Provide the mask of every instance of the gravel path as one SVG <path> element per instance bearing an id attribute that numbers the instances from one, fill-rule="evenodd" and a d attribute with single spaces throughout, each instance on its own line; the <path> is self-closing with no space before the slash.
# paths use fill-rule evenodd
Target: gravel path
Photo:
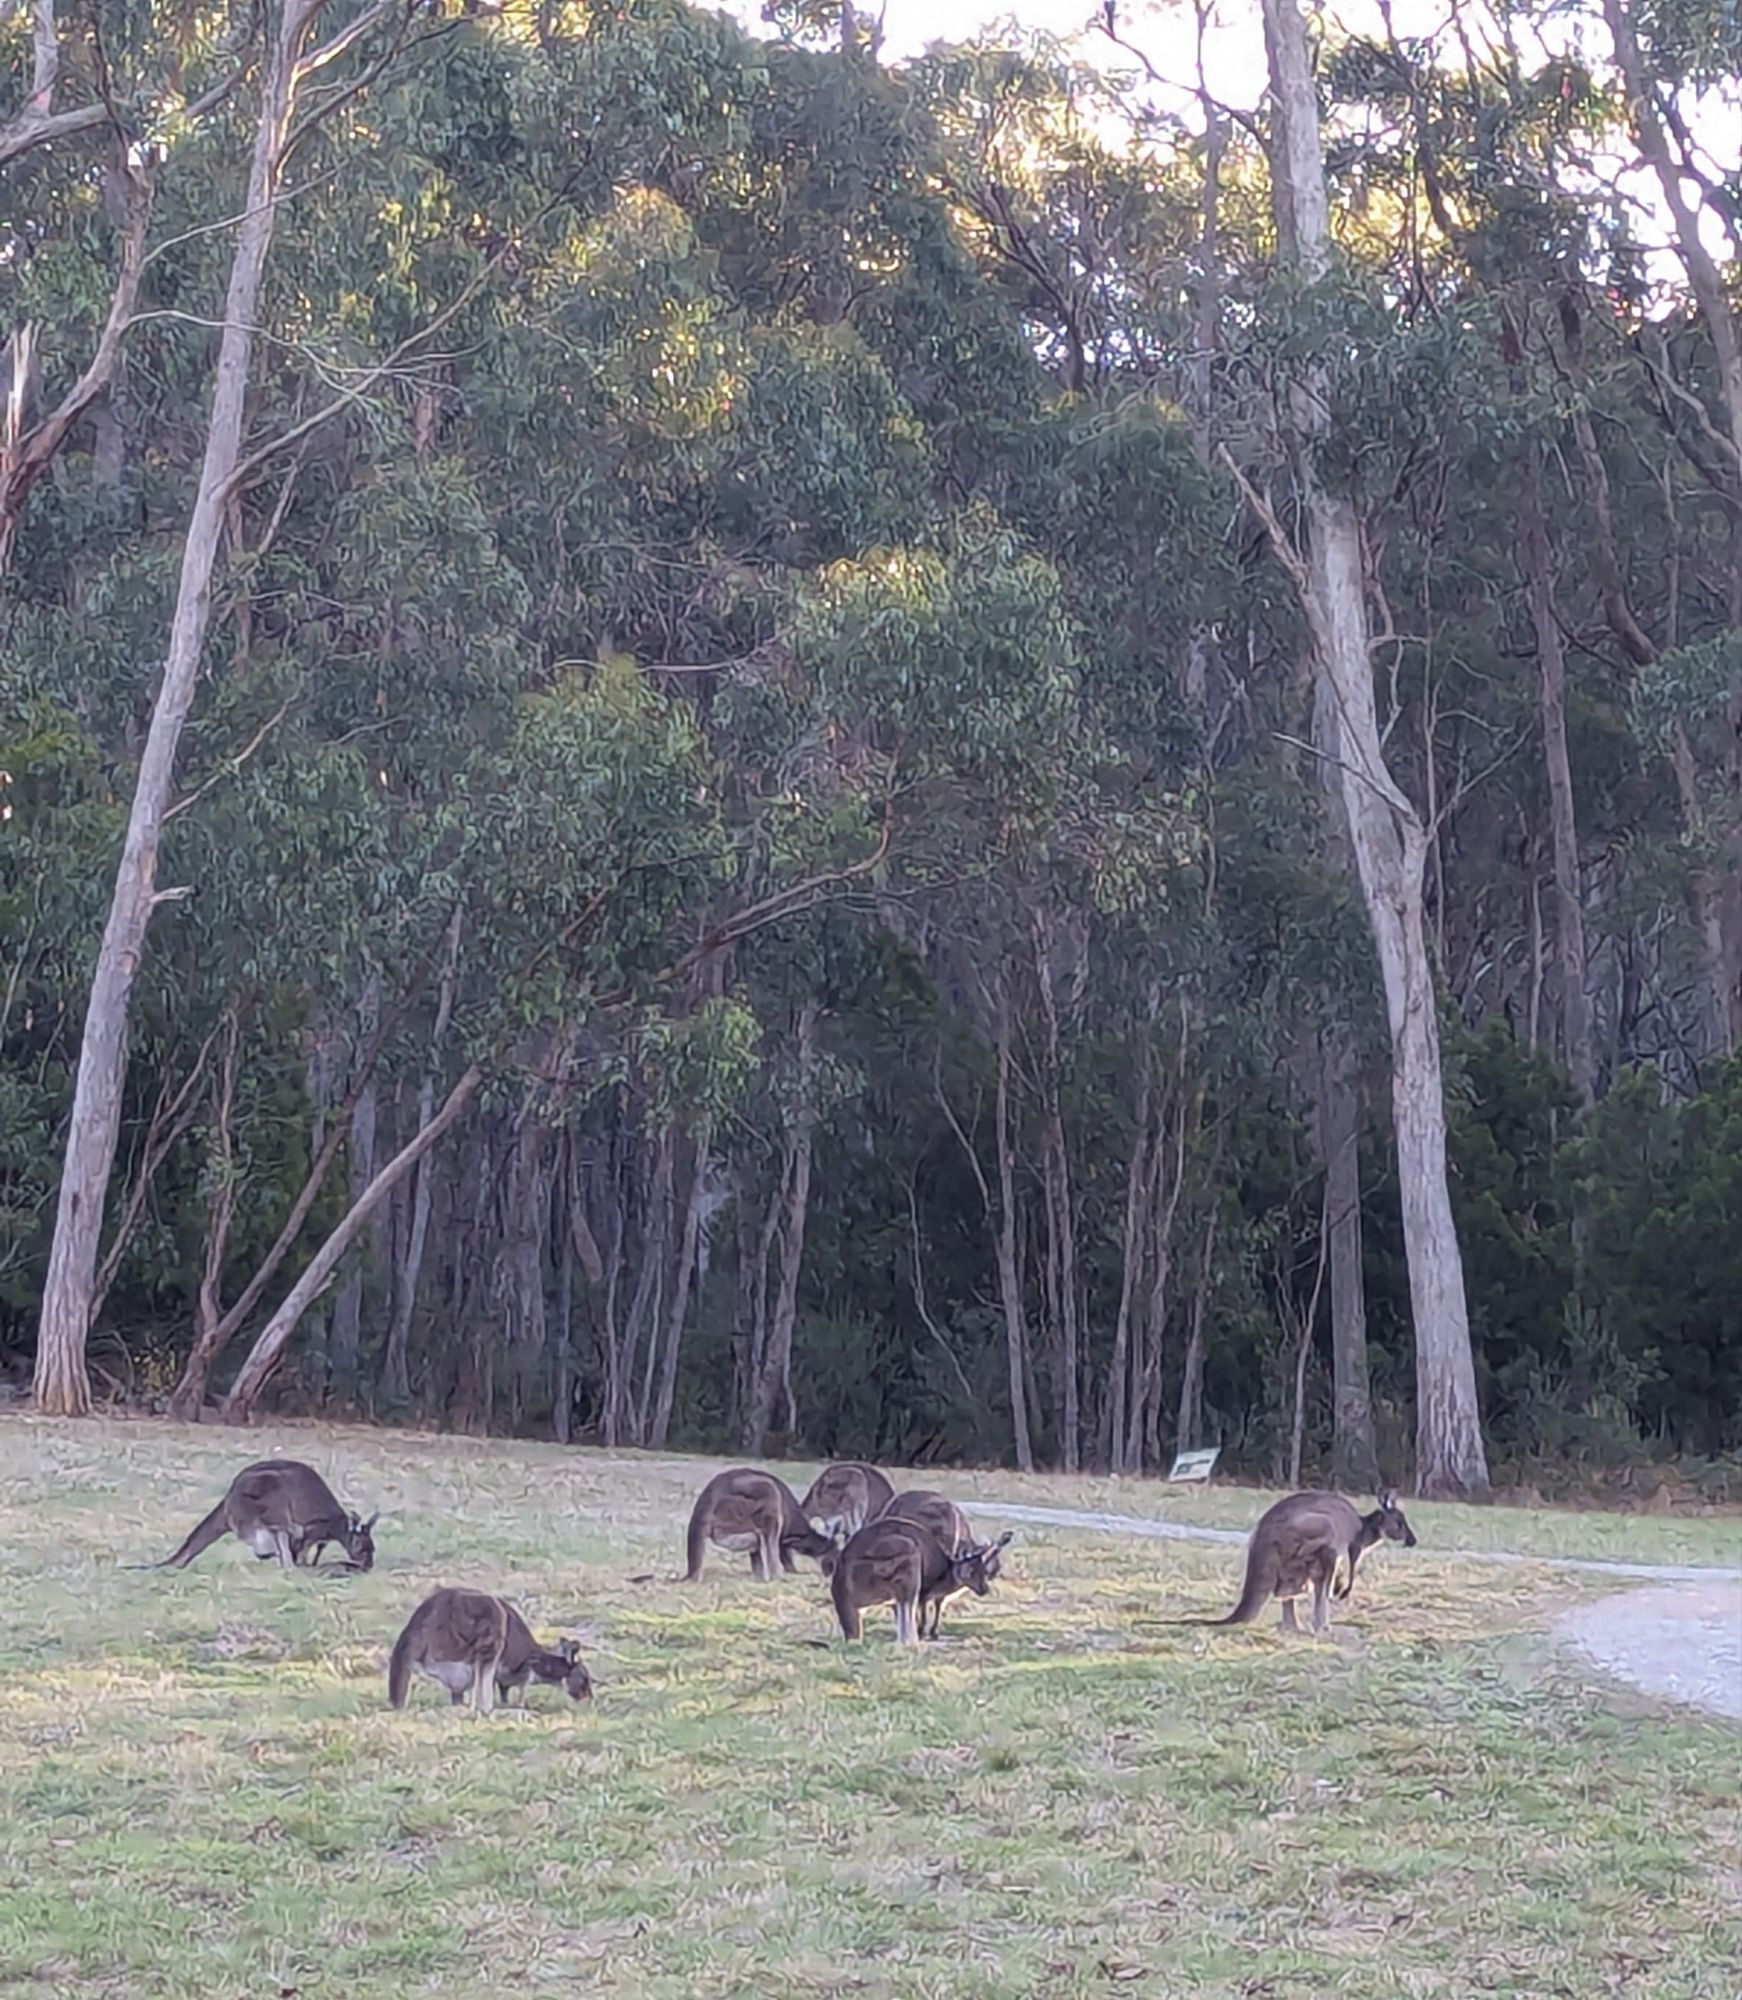
<path id="1" fill-rule="evenodd" d="M 1733 1579 L 1618 1593 L 1583 1607 L 1560 1623 L 1559 1636 L 1601 1669 L 1647 1693 L 1742 1721 L 1742 1585 Z"/>

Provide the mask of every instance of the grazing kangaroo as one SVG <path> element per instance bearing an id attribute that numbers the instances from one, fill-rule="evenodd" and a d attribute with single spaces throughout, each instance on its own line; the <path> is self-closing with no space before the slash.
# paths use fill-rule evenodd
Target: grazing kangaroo
<path id="1" fill-rule="evenodd" d="M 752 1576 L 759 1581 L 772 1581 L 778 1569 L 795 1570 L 794 1554 L 820 1558 L 832 1553 L 836 1543 L 811 1525 L 789 1487 L 775 1475 L 751 1468 L 739 1468 L 720 1473 L 706 1485 L 697 1499 L 688 1525 L 686 1583 L 701 1578 L 707 1542 L 735 1552 L 750 1551 Z"/>
<path id="2" fill-rule="evenodd" d="M 485 1717 L 494 1709 L 497 1679 L 508 1644 L 510 1608 L 502 1599 L 480 1592 L 443 1587 L 424 1600 L 413 1613 L 394 1644 L 389 1667 L 389 1698 L 392 1708 L 403 1709 L 414 1669 L 446 1687 L 455 1706 L 470 1693 L 476 1713 Z"/>
<path id="3" fill-rule="evenodd" d="M 322 1478 L 308 1465 L 292 1460 L 265 1460 L 251 1465 L 235 1476 L 222 1502 L 190 1532 L 177 1551 L 160 1563 L 141 1567 L 185 1567 L 227 1533 L 232 1532 L 262 1559 L 276 1558 L 282 1568 L 306 1561 L 312 1566 L 330 1542 L 343 1546 L 351 1569 L 367 1572 L 375 1559 L 372 1533 L 379 1511 L 365 1521 L 342 1507 Z"/>
<path id="4" fill-rule="evenodd" d="M 983 1597 L 999 1573 L 1002 1549 L 1012 1540 L 1008 1530 L 995 1544 L 948 1549 L 920 1523 L 880 1517 L 856 1532 L 831 1566 L 831 1593 L 843 1636 L 852 1641 L 862 1637 L 862 1611 L 883 1602 L 893 1604 L 897 1642 L 913 1646 L 924 1636 L 927 1611 L 932 1613 L 931 1637 L 937 1637 L 937 1616 L 943 1602 L 967 1590 Z"/>
<path id="5" fill-rule="evenodd" d="M 593 1693 L 589 1672 L 580 1658 L 579 1642 L 571 1638 L 560 1639 L 554 1651 L 540 1646 L 514 1606 L 503 1599 L 507 1615 L 507 1640 L 496 1671 L 497 1691 L 508 1702 L 518 1690 L 523 1705 L 531 1682 L 559 1686 L 576 1702 L 590 1699 Z"/>
<path id="6" fill-rule="evenodd" d="M 867 1463 L 847 1461 L 830 1464 L 818 1475 L 801 1503 L 802 1513 L 817 1531 L 832 1538 L 848 1538 L 869 1521 L 882 1513 L 894 1495 L 893 1485 L 881 1471 Z"/>
<path id="7" fill-rule="evenodd" d="M 1175 1621 L 1194 1625 L 1217 1626 L 1250 1623 L 1270 1598 L 1282 1599 L 1281 1630 L 1298 1633 L 1294 1600 L 1310 1587 L 1313 1593 L 1312 1630 L 1317 1634 L 1330 1630 L 1329 1597 L 1340 1562 L 1348 1559 L 1348 1580 L 1336 1594 L 1348 1598 L 1360 1553 L 1384 1539 L 1415 1547 L 1417 1539 L 1398 1505 L 1394 1489 L 1381 1492 L 1377 1509 L 1364 1516 L 1341 1495 L 1311 1492 L 1292 1495 L 1272 1506 L 1258 1521 L 1250 1538 L 1244 1585 L 1238 1604 L 1222 1618 Z"/>

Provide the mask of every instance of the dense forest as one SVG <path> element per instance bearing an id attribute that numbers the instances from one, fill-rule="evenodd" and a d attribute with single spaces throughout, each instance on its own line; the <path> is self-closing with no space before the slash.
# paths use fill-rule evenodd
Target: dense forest
<path id="1" fill-rule="evenodd" d="M 12 0 L 0 21 L 0 1353 L 52 1411 L 113 1399 L 244 1418 L 260 1404 L 600 1441 L 1151 1471 L 1199 1442 L 1250 1473 L 1479 1491 L 1489 1479 L 1674 1454 L 1696 1471 L 1742 1446 L 1742 177 L 1742 46 L 1725 0 L 1453 1 L 1427 38 L 1263 1 L 1269 87 L 1223 103 L 1202 61 L 1219 0 L 1127 24 L 1110 4 L 1080 49 L 1009 37 L 888 62 L 868 14 L 781 0 L 761 36 L 679 2 Z"/>

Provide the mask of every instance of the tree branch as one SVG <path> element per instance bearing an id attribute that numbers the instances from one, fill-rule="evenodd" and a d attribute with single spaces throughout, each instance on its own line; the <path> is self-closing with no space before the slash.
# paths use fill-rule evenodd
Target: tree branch
<path id="1" fill-rule="evenodd" d="M 84 411 L 106 390 L 118 366 L 122 341 L 131 319 L 144 266 L 145 239 L 154 197 L 154 182 L 146 170 L 129 165 L 123 152 L 118 167 L 128 186 L 121 266 L 103 330 L 89 365 L 52 414 L 26 437 L 15 440 L 10 423 L 0 441 L 0 575 L 8 569 L 26 498 Z"/>

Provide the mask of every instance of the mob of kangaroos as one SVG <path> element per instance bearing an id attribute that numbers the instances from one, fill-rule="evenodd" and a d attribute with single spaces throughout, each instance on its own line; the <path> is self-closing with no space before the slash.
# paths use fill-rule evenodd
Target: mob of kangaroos
<path id="1" fill-rule="evenodd" d="M 751 1577 L 763 1584 L 795 1570 L 798 1555 L 818 1561 L 842 1636 L 859 1641 L 866 1609 L 890 1605 L 898 1643 L 911 1647 L 938 1638 L 943 1605 L 963 1595 L 987 1596 L 1000 1574 L 1010 1531 L 983 1543 L 958 1505 L 930 1489 L 896 1490 L 886 1473 L 861 1461 L 825 1466 L 801 1501 L 780 1477 L 757 1467 L 734 1467 L 709 1479 L 694 1503 L 687 1526 L 685 1583 L 701 1579 L 708 1545 L 750 1556 Z M 418 1604 L 393 1644 L 388 1671 L 388 1704 L 403 1709 L 415 1674 L 425 1676 L 482 1717 L 537 1684 L 559 1687 L 576 1703 L 592 1698 L 593 1682 L 574 1638 L 543 1647 L 511 1601 L 486 1590 L 443 1587 Z M 1313 1633 L 1329 1631 L 1331 1598 L 1348 1599 L 1362 1553 L 1383 1541 L 1417 1545 L 1394 1490 L 1386 1488 L 1369 1514 L 1336 1493 L 1298 1492 L 1276 1503 L 1259 1519 L 1249 1539 L 1243 1589 L 1234 1609 L 1221 1618 L 1174 1620 L 1177 1624 L 1228 1626 L 1252 1622 L 1267 1601 L 1280 1600 L 1282 1631 L 1298 1634 L 1295 1599 L 1311 1590 Z M 318 1473 L 298 1460 L 264 1460 L 243 1468 L 220 1501 L 170 1556 L 147 1568 L 184 1568 L 227 1533 L 281 1567 L 314 1566 L 331 1543 L 345 1551 L 344 1569 L 366 1573 L 373 1568 L 375 1513 L 365 1520 L 342 1505 Z"/>
<path id="2" fill-rule="evenodd" d="M 838 1624 L 849 1641 L 862 1637 L 864 1610 L 886 1603 L 892 1606 L 898 1643 L 938 1638 L 943 1604 L 966 1593 L 987 1596 L 1012 1535 L 982 1545 L 960 1508 L 940 1494 L 922 1489 L 896 1493 L 878 1469 L 850 1460 L 825 1467 L 800 1503 L 776 1477 L 742 1466 L 717 1475 L 704 1487 L 689 1518 L 687 1582 L 700 1578 L 706 1542 L 752 1552 L 752 1573 L 760 1581 L 774 1580 L 777 1566 L 790 1572 L 792 1553 L 814 1555 L 827 1579 Z M 1349 1597 L 1362 1552 L 1384 1540 L 1417 1545 L 1393 1489 L 1385 1489 L 1375 1510 L 1364 1515 L 1341 1495 L 1313 1492 L 1290 1495 L 1264 1513 L 1250 1536 L 1244 1588 L 1237 1606 L 1223 1618 L 1177 1620 L 1172 1623 L 1216 1626 L 1248 1623 L 1272 1597 L 1281 1601 L 1281 1629 L 1298 1634 L 1295 1599 L 1309 1589 L 1314 1593 L 1313 1632 L 1330 1631 L 1329 1599 Z"/>
<path id="3" fill-rule="evenodd" d="M 750 1553 L 752 1576 L 759 1582 L 773 1581 L 779 1570 L 793 1571 L 795 1554 L 814 1558 L 828 1580 L 841 1629 L 850 1640 L 862 1636 L 862 1610 L 885 1602 L 893 1606 L 898 1637 L 903 1644 L 937 1637 L 943 1603 L 966 1592 L 986 1596 L 1011 1535 L 981 1546 L 962 1511 L 942 1496 L 925 1490 L 897 1493 L 884 1473 L 860 1461 L 827 1465 L 800 1502 L 780 1478 L 755 1468 L 735 1467 L 712 1477 L 694 1503 L 687 1530 L 685 1583 L 701 1578 L 707 1544 Z"/>

